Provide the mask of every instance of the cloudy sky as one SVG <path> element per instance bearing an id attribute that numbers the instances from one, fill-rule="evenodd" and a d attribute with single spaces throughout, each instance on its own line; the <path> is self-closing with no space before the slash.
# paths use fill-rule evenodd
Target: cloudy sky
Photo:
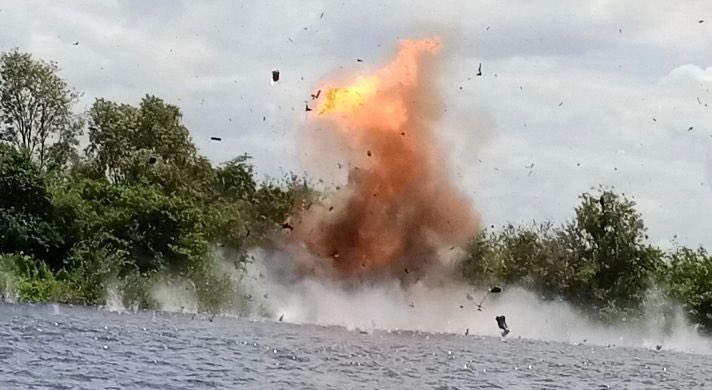
<path id="1" fill-rule="evenodd" d="M 76 111 L 84 110 L 97 96 L 134 104 L 146 93 L 157 95 L 181 107 L 198 148 L 216 163 L 245 152 L 253 155 L 261 174 L 275 176 L 290 170 L 302 170 L 296 130 L 304 123 L 303 101 L 324 76 L 340 72 L 366 72 L 385 63 L 401 38 L 442 36 L 446 46 L 442 87 L 448 110 L 439 129 L 460 185 L 473 198 L 487 225 L 550 219 L 561 221 L 570 218 L 579 194 L 602 183 L 635 198 L 656 244 L 668 245 L 675 234 L 680 244 L 712 246 L 712 4 L 709 0 L 659 1 L 500 1 L 225 1 L 4 1 L 0 1 L 0 51 L 16 47 L 60 64 L 63 77 L 84 95 Z M 269 81 L 271 70 L 281 69 L 282 82 L 272 87 Z M 210 142 L 210 135 L 224 138 L 222 143 Z M 481 62 L 483 77 L 474 77 Z"/>

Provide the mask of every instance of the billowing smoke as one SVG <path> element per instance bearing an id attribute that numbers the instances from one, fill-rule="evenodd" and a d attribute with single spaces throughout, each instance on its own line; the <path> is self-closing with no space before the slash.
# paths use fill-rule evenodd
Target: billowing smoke
<path id="1" fill-rule="evenodd" d="M 371 74 L 358 76 L 343 86 L 323 86 L 309 125 L 319 129 L 309 134 L 319 138 L 319 147 L 309 151 L 308 158 L 348 171 L 347 184 L 323 205 L 309 207 L 298 222 L 292 238 L 303 250 L 302 255 L 296 255 L 297 271 L 303 275 L 316 275 L 350 281 L 396 279 L 406 282 L 417 281 L 440 265 L 438 251 L 455 249 L 478 232 L 478 218 L 468 198 L 456 188 L 447 165 L 447 157 L 437 145 L 437 122 L 444 111 L 436 86 L 437 56 L 441 43 L 435 39 L 402 41 L 395 57 L 389 64 Z"/>

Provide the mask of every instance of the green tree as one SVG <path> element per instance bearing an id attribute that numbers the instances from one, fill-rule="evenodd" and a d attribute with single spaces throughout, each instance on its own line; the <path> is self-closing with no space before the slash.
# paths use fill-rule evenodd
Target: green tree
<path id="1" fill-rule="evenodd" d="M 597 194 L 584 193 L 581 197 L 582 203 L 575 209 L 576 219 L 572 222 L 571 230 L 574 234 L 573 250 L 578 263 L 576 267 L 578 273 L 583 268 L 590 279 L 581 278 L 581 286 L 576 288 L 576 298 L 593 303 L 599 306 L 610 305 L 618 307 L 637 307 L 644 297 L 645 292 L 651 284 L 653 274 L 662 266 L 662 253 L 646 243 L 647 238 L 646 229 L 640 214 L 635 209 L 635 203 L 609 190 L 599 189 Z"/>
<path id="2" fill-rule="evenodd" d="M 31 254 L 35 259 L 44 260 L 54 270 L 61 268 L 68 252 L 73 244 L 73 239 L 67 226 L 72 224 L 71 214 L 55 207 L 45 178 L 37 165 L 25 154 L 6 145 L 0 145 L 0 253 L 20 253 Z"/>
<path id="3" fill-rule="evenodd" d="M 703 247 L 696 250 L 682 247 L 678 247 L 669 254 L 669 261 L 662 278 L 668 290 L 668 294 L 683 304 L 690 318 L 695 322 L 701 325 L 703 332 L 712 333 L 712 257 Z"/>
<path id="4" fill-rule="evenodd" d="M 97 99 L 91 108 L 89 114 L 89 144 L 85 151 L 99 175 L 106 175 L 113 184 L 159 184 L 165 192 L 185 194 L 195 197 L 206 197 L 206 192 L 214 188 L 215 172 L 207 159 L 199 155 L 190 138 L 188 129 L 182 124 L 182 116 L 179 109 L 175 106 L 167 104 L 160 98 L 146 95 L 138 107 Z"/>
<path id="5" fill-rule="evenodd" d="M 134 185 L 123 186 L 113 185 L 107 182 L 87 179 L 77 179 L 64 181 L 56 190 L 55 202 L 57 206 L 73 209 L 84 241 L 92 242 L 92 248 L 103 247 L 115 252 L 126 253 L 125 260 L 120 261 L 122 275 L 133 270 L 146 274 L 158 271 L 171 271 L 185 274 L 208 253 L 208 242 L 205 236 L 206 226 L 206 219 L 204 211 L 188 200 L 172 195 L 162 193 L 156 186 Z"/>
<path id="6" fill-rule="evenodd" d="M 496 283 L 517 284 L 534 290 L 549 298 L 559 297 L 604 316 L 612 309 L 615 315 L 620 311 L 636 309 L 642 301 L 656 274 L 663 265 L 663 253 L 647 244 L 644 224 L 640 215 L 634 208 L 635 203 L 610 191 L 600 189 L 597 194 L 585 193 L 580 196 L 582 202 L 576 209 L 576 219 L 555 228 L 549 223 L 523 227 L 508 226 L 500 231 L 483 232 L 470 242 L 467 255 L 461 263 L 462 276 L 473 283 Z"/>
<path id="7" fill-rule="evenodd" d="M 41 168 L 56 168 L 65 166 L 77 144 L 77 137 L 81 130 L 81 124 L 72 114 L 71 107 L 77 100 L 78 94 L 69 88 L 64 80 L 57 75 L 59 69 L 56 64 L 34 59 L 29 53 L 23 53 L 16 50 L 0 54 L 0 140 L 8 142 L 36 159 Z"/>

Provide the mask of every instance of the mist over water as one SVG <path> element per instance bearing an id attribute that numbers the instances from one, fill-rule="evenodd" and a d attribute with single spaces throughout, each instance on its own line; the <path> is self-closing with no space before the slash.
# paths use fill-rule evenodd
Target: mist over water
<path id="1" fill-rule="evenodd" d="M 540 299 L 535 293 L 521 288 L 505 286 L 502 293 L 489 295 L 482 306 L 482 311 L 478 311 L 476 305 L 487 292 L 487 287 L 475 288 L 453 279 L 432 285 L 420 282 L 405 286 L 395 280 L 345 286 L 337 281 L 297 278 L 289 274 L 289 259 L 285 253 L 255 252 L 256 260 L 248 266 L 245 287 L 254 297 L 268 297 L 259 301 L 267 316 L 276 322 L 282 314 L 284 322 L 344 327 L 350 330 L 372 332 L 376 330 L 392 331 L 401 330 L 437 333 L 443 332 L 463 335 L 467 330 L 470 335 L 501 337 L 494 317 L 505 314 L 511 332 L 503 341 L 515 338 L 604 346 L 640 347 L 654 349 L 658 346 L 666 350 L 707 354 L 712 354 L 712 341 L 698 334 L 694 326 L 689 324 L 681 309 L 652 292 L 646 302 L 644 315 L 638 319 L 630 319 L 622 324 L 607 326 L 591 320 L 566 302 Z"/>

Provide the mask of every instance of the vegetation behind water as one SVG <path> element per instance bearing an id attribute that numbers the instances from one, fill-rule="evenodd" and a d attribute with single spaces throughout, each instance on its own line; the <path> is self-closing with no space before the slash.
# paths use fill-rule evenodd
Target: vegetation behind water
<path id="1" fill-rule="evenodd" d="M 157 305 L 150 289 L 157 283 L 169 284 L 175 281 L 196 296 L 200 310 L 212 311 L 244 305 L 238 280 L 232 277 L 247 263 L 249 248 L 272 246 L 271 238 L 281 231 L 283 221 L 299 207 L 319 197 L 304 179 L 291 174 L 279 179 L 257 179 L 247 154 L 216 166 L 197 152 L 177 107 L 149 94 L 136 106 L 98 98 L 86 113 L 77 114 L 71 111 L 79 95 L 58 76 L 59 67 L 13 49 L 0 56 L 0 292 L 4 297 L 30 302 L 50 301 L 85 304 L 105 304 L 108 290 L 116 289 L 126 306 L 149 307 Z M 635 202 L 604 187 L 583 195 L 572 219 L 558 226 L 551 223 L 523 226 L 491 227 L 472 239 L 460 267 L 462 278 L 476 285 L 520 285 L 537 292 L 545 299 L 563 299 L 600 320 L 619 321 L 639 315 L 648 290 L 655 288 L 682 305 L 692 321 L 701 325 L 702 331 L 712 331 L 712 257 L 702 248 L 692 249 L 679 246 L 667 252 L 650 245 L 641 215 L 635 209 Z M 78 139 L 82 133 L 88 134 L 88 145 L 80 150 Z"/>

